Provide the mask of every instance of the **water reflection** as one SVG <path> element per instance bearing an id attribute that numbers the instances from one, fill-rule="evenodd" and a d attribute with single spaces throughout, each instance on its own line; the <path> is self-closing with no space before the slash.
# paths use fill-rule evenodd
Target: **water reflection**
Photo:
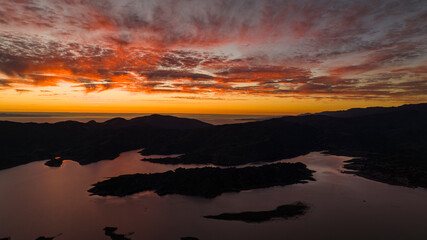
<path id="1" fill-rule="evenodd" d="M 342 161 L 349 158 L 327 155 L 316 152 L 286 161 L 306 163 L 309 168 L 317 171 L 314 175 L 317 181 L 304 184 L 253 190 L 237 193 L 226 193 L 214 199 L 206 199 L 176 195 L 171 195 L 160 197 L 149 192 L 137 194 L 124 198 L 89 196 L 87 192 L 90 185 L 107 177 L 112 177 L 124 174 L 162 172 L 181 167 L 200 167 L 200 165 L 165 165 L 140 161 L 141 157 L 136 151 L 129 151 L 112 161 L 103 161 L 84 166 L 72 161 L 67 161 L 59 168 L 51 168 L 43 165 L 43 162 L 36 162 L 10 169 L 0 171 L 0 236 L 11 236 L 13 240 L 26 239 L 35 239 L 39 236 L 53 236 L 62 233 L 58 240 L 93 239 L 106 239 L 103 230 L 105 226 L 115 226 L 122 232 L 136 232 L 129 238 L 136 239 L 178 239 L 183 236 L 194 236 L 200 239 L 368 239 L 422 239 L 427 236 L 425 221 L 427 205 L 427 191 L 388 185 L 341 173 Z M 203 216 L 226 212 L 254 211 L 274 208 L 280 205 L 298 201 L 309 203 L 312 208 L 306 215 L 296 219 L 253 224 L 237 222 L 223 222 L 203 218 Z"/>

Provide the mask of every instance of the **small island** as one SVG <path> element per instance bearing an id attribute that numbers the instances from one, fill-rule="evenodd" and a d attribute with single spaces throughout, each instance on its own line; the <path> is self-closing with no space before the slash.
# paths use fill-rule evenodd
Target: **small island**
<path id="1" fill-rule="evenodd" d="M 205 218 L 221 220 L 226 220 L 241 221 L 249 223 L 259 223 L 271 220 L 277 218 L 287 219 L 299 216 L 305 214 L 309 207 L 305 204 L 301 202 L 297 202 L 292 204 L 282 205 L 273 210 L 265 211 L 257 211 L 259 212 L 252 211 L 237 213 L 225 213 L 218 215 L 213 215 L 205 216 Z"/>
<path id="2" fill-rule="evenodd" d="M 109 237 L 113 240 L 130 240 L 132 239 L 125 237 L 131 235 L 134 233 L 122 234 L 117 234 L 116 232 L 118 228 L 116 227 L 105 227 L 104 230 L 104 234 Z"/>
<path id="3" fill-rule="evenodd" d="M 37 240 L 52 240 L 56 238 L 54 237 L 47 237 L 41 236 L 36 239 Z"/>
<path id="4" fill-rule="evenodd" d="M 178 168 L 178 170 L 161 173 L 124 175 L 111 178 L 107 180 L 96 183 L 87 191 L 94 195 L 105 196 L 124 196 L 146 191 L 155 191 L 159 196 L 170 194 L 178 194 L 208 198 L 213 198 L 227 192 L 237 192 L 245 190 L 270 187 L 275 186 L 282 186 L 299 183 L 305 183 L 309 180 L 313 181 L 315 180 L 312 176 L 313 171 L 307 168 L 305 164 L 301 163 L 277 163 L 258 167 L 230 168 L 217 168 L 209 167 L 189 169 Z"/>
<path id="5" fill-rule="evenodd" d="M 63 163 L 63 159 L 60 157 L 53 157 L 45 163 L 46 166 L 53 167 L 60 167 Z"/>

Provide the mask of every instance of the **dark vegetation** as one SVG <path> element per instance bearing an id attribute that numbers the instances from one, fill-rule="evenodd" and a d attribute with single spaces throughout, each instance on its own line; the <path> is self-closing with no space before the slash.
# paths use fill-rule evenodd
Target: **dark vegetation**
<path id="1" fill-rule="evenodd" d="M 105 196 L 109 195 L 114 196 L 124 196 L 145 191 L 155 191 L 158 195 L 175 194 L 213 198 L 225 192 L 237 192 L 244 190 L 286 185 L 298 183 L 304 183 L 308 180 L 313 180 L 311 170 L 307 169 L 305 165 L 301 163 L 278 163 L 257 167 L 233 168 L 214 168 L 210 167 L 189 169 L 180 168 L 174 171 L 170 171 L 162 173 L 123 175 L 116 177 L 94 184 L 92 188 L 88 191 L 96 195 Z"/>
<path id="2" fill-rule="evenodd" d="M 52 240 L 56 238 L 57 237 L 47 237 L 41 236 L 36 239 L 37 240 Z"/>
<path id="3" fill-rule="evenodd" d="M 64 160 L 59 157 L 56 157 L 52 158 L 44 164 L 51 167 L 60 167 L 62 165 L 63 161 Z"/>
<path id="4" fill-rule="evenodd" d="M 114 232 L 118 229 L 115 227 L 105 227 L 104 230 L 105 235 L 109 237 L 113 240 L 130 240 L 132 239 L 125 237 L 131 235 L 134 233 L 122 234 L 117 234 Z M 62 235 L 63 234 L 58 234 L 58 235 L 53 237 L 49 237 L 41 236 L 35 239 L 36 240 L 53 240 Z M 9 237 L 5 237 L 7 238 L 0 238 L 0 240 L 10 240 L 13 238 Z"/>
<path id="5" fill-rule="evenodd" d="M 36 240 L 52 240 L 59 236 L 63 235 L 62 234 L 58 234 L 58 235 L 53 237 L 49 237 L 41 236 L 35 239 Z M 5 237 L 7 238 L 0 238 L 0 240 L 10 240 L 13 238 L 9 237 Z"/>
<path id="6" fill-rule="evenodd" d="M 344 171 L 347 173 L 353 174 L 373 180 L 384 182 L 394 185 L 398 185 L 410 187 L 427 187 L 427 173 L 426 168 L 419 168 L 418 158 L 412 160 L 413 156 L 407 156 L 397 155 L 395 156 L 376 156 L 371 159 L 362 159 L 358 158 L 347 161 L 347 164 L 343 166 L 350 171 Z M 425 151 L 424 154 L 427 154 Z"/>
<path id="7" fill-rule="evenodd" d="M 117 234 L 116 232 L 118 228 L 116 227 L 105 227 L 104 230 L 104 234 L 109 237 L 112 239 L 110 240 L 132 240 L 129 238 L 126 237 L 133 234 L 134 233 L 122 234 Z"/>
<path id="8" fill-rule="evenodd" d="M 128 120 L 117 118 L 101 123 L 94 122 L 82 123 L 70 121 L 51 124 L 19 123 L 4 121 L 0 123 L 0 169 L 11 167 L 37 160 L 50 159 L 57 156 L 84 164 L 106 159 L 113 159 L 124 151 L 144 148 L 141 154 L 184 154 L 177 158 L 157 159 L 145 159 L 145 161 L 168 163 L 209 163 L 226 166 L 230 166 L 254 162 L 268 162 L 297 156 L 318 150 L 327 150 L 331 153 L 359 157 L 358 161 L 346 167 L 359 170 L 359 175 L 386 182 L 409 186 L 420 186 L 427 187 L 427 104 L 416 104 L 390 108 L 351 109 L 347 111 L 331 112 L 300 116 L 290 116 L 255 122 L 214 126 L 195 120 L 155 115 Z"/>
<path id="9" fill-rule="evenodd" d="M 299 202 L 291 204 L 282 205 L 273 210 L 267 211 L 250 212 L 232 213 L 225 213 L 218 215 L 213 215 L 205 216 L 205 218 L 215 219 L 222 220 L 227 220 L 242 221 L 250 223 L 258 223 L 267 221 L 278 218 L 287 219 L 299 216 L 305 214 L 309 207 L 306 204 Z"/>

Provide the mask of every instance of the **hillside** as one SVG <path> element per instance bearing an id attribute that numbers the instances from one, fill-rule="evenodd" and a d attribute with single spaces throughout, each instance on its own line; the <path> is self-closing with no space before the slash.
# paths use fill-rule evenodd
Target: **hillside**
<path id="1" fill-rule="evenodd" d="M 118 156 L 121 152 L 135 149 L 147 145 L 150 141 L 161 142 L 169 138 L 174 138 L 179 135 L 184 131 L 191 131 L 195 129 L 209 127 L 213 125 L 197 120 L 160 115 L 152 115 L 128 120 L 120 118 L 113 119 L 100 123 L 93 121 L 85 123 L 73 121 L 65 121 L 52 124 L 48 123 L 21 123 L 6 121 L 0 121 L 0 152 L 2 153 L 0 157 L 0 169 L 12 167 L 34 161 L 46 159 L 54 157 L 60 157 L 64 159 L 71 159 L 82 164 L 86 164 L 105 159 L 113 159 Z"/>
<path id="2" fill-rule="evenodd" d="M 145 159 L 148 161 L 166 163 L 211 163 L 217 165 L 230 166 L 256 162 L 269 162 L 301 155 L 314 151 L 326 150 L 332 153 L 360 157 L 347 167 L 359 171 L 359 175 L 381 181 L 408 186 L 427 186 L 427 163 L 426 159 L 427 149 L 427 103 L 389 108 L 373 108 L 350 110 L 342 112 L 301 116 L 290 116 L 255 122 L 214 126 L 197 120 L 155 115 L 128 120 L 117 118 L 101 123 L 93 122 L 83 123 L 70 121 L 48 124 L 0 122 L 1 159 L 0 168 L 12 167 L 32 161 L 56 157 L 73 160 L 85 164 L 105 159 L 114 159 L 121 152 L 140 148 L 144 148 L 141 154 L 183 154 L 177 158 L 155 159 Z"/>

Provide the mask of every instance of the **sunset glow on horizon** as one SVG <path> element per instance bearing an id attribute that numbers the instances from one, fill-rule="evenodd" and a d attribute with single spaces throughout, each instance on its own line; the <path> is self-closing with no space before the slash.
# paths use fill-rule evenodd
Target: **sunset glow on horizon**
<path id="1" fill-rule="evenodd" d="M 427 5 L 425 1 L 395 1 L 391 0 L 355 1 L 245 1 L 156 1 L 24 0 L 16 1 L 0 0 L 0 111 L 25 112 L 103 112 L 245 114 L 293 114 L 374 106 L 396 106 L 408 103 L 427 102 Z"/>

